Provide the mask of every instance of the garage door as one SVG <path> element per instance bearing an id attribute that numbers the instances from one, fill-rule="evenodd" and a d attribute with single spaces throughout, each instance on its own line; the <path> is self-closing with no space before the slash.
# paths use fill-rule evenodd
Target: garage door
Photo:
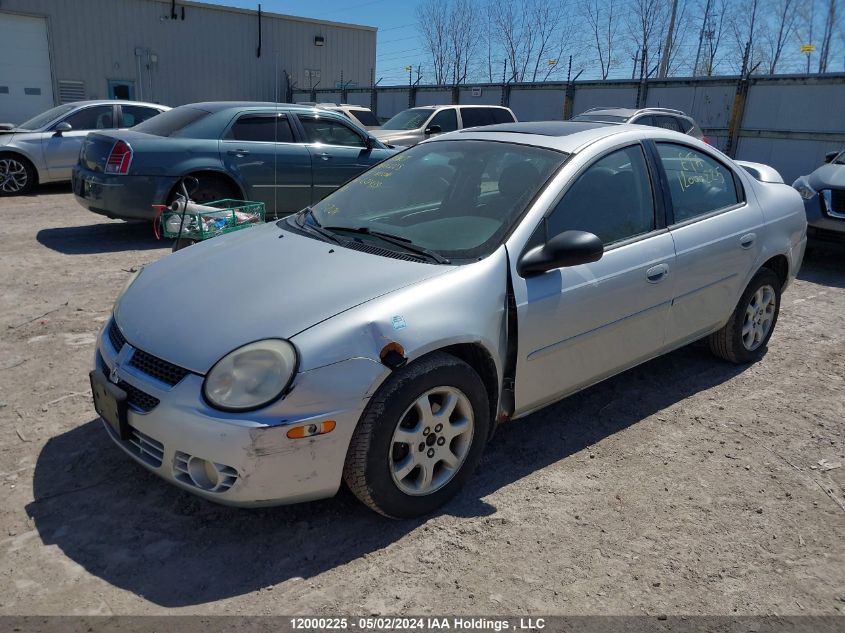
<path id="1" fill-rule="evenodd" d="M 31 17 L 0 12 L 0 122 L 19 123 L 53 106 L 53 95 L 47 34 L 46 18 Z"/>

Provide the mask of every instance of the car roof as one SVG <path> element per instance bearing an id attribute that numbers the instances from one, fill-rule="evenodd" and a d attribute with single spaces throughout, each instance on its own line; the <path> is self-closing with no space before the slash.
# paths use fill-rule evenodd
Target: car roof
<path id="1" fill-rule="evenodd" d="M 324 111 L 328 109 L 312 105 L 269 102 L 243 101 L 214 101 L 212 102 L 202 102 L 186 104 L 179 107 L 187 107 L 204 110 L 211 113 L 215 113 L 230 109 L 261 108 L 277 108 L 289 110 L 310 111 Z"/>
<path id="2" fill-rule="evenodd" d="M 594 142 L 616 135 L 628 134 L 635 138 L 682 139 L 686 142 L 694 141 L 694 138 L 681 133 L 648 126 L 632 124 L 613 124 L 597 122 L 551 121 L 521 122 L 470 128 L 439 135 L 422 143 L 430 143 L 445 140 L 479 140 L 504 142 L 548 148 L 569 153 L 573 153 Z"/>
<path id="3" fill-rule="evenodd" d="M 461 108 L 467 108 L 471 107 L 476 108 L 489 108 L 510 109 L 505 106 L 485 104 L 441 104 L 437 105 L 427 105 L 415 106 L 409 109 L 433 109 L 450 107 Z"/>
<path id="4" fill-rule="evenodd" d="M 91 105 L 107 105 L 111 104 L 128 105 L 135 105 L 169 109 L 171 107 L 161 104 L 129 100 L 107 99 L 103 99 L 99 100 L 84 100 L 67 103 L 63 105 L 68 105 L 77 107 Z"/>

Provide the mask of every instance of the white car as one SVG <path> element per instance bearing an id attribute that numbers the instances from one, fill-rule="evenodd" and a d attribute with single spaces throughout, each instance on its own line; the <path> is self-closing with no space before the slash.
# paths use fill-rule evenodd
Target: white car
<path id="1" fill-rule="evenodd" d="M 163 105 L 130 101 L 105 100 L 101 101 L 82 101 L 59 105 L 16 126 L 3 126 L 0 130 L 0 196 L 27 194 L 36 184 L 54 182 L 70 181 L 72 169 L 77 163 L 84 138 L 90 131 L 129 128 L 171 108 Z"/>
<path id="2" fill-rule="evenodd" d="M 441 133 L 446 133 L 466 128 L 477 127 L 516 122 L 517 118 L 511 109 L 503 106 L 479 105 L 437 105 L 410 108 L 397 114 L 382 125 L 380 129 L 374 131 L 373 135 L 382 142 L 394 146 L 409 146 Z"/>

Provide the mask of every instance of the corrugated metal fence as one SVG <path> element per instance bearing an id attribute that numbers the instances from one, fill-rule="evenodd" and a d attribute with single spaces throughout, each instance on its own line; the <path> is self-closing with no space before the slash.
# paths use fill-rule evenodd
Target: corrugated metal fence
<path id="1" fill-rule="evenodd" d="M 437 87 L 384 87 L 338 91 L 293 92 L 293 101 L 347 102 L 372 108 L 383 120 L 412 105 L 451 104 L 507 104 L 521 121 L 563 120 L 596 106 L 635 107 L 639 105 L 675 108 L 692 115 L 717 147 L 740 159 L 766 163 L 778 169 L 788 183 L 798 176 L 810 172 L 822 163 L 825 153 L 845 148 L 845 73 L 819 76 L 751 76 L 744 86 L 741 77 L 651 80 L 644 82 L 623 80 L 528 84 L 463 86 L 457 89 Z"/>

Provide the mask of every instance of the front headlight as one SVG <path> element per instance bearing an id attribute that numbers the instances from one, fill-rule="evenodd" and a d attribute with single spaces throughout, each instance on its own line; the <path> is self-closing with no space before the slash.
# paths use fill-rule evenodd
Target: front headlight
<path id="1" fill-rule="evenodd" d="M 260 408 L 279 398 L 289 385 L 295 371 L 297 359 L 295 349 L 289 342 L 279 339 L 268 339 L 249 344 L 237 349 L 220 359 L 207 374 L 203 388 L 205 398 L 213 406 L 220 409 L 234 411 L 242 411 Z"/>
<path id="2" fill-rule="evenodd" d="M 816 195 L 816 191 L 812 189 L 808 183 L 802 178 L 800 178 L 793 183 L 793 187 L 797 190 L 803 199 L 808 200 L 812 199 Z"/>

